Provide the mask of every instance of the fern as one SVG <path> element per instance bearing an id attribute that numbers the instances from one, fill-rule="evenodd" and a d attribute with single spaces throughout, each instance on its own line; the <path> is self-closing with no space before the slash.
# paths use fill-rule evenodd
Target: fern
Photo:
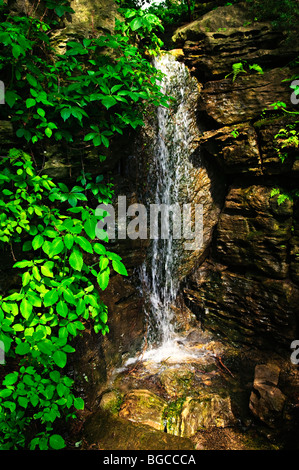
<path id="1" fill-rule="evenodd" d="M 233 72 L 233 81 L 234 83 L 237 77 L 240 73 L 247 73 L 243 66 L 242 62 L 240 62 L 232 65 Z"/>
<path id="2" fill-rule="evenodd" d="M 244 73 L 248 73 L 248 72 L 244 67 L 244 66 L 243 62 L 237 62 L 239 63 L 234 63 L 232 66 L 232 72 L 228 74 L 225 78 L 230 77 L 228 76 L 233 75 L 233 78 L 232 80 L 234 83 L 239 74 Z M 254 71 L 260 73 L 258 74 L 263 74 L 264 72 L 262 68 L 262 67 L 257 64 L 252 64 L 254 65 L 249 65 L 249 71 Z"/>
<path id="3" fill-rule="evenodd" d="M 264 74 L 264 72 L 262 68 L 262 67 L 257 64 L 252 64 L 254 65 L 249 65 L 249 69 L 252 70 L 253 70 L 261 74 Z"/>

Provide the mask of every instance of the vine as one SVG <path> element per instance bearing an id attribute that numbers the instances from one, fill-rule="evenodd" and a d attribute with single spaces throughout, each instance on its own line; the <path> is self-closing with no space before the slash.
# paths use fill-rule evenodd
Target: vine
<path id="1" fill-rule="evenodd" d="M 135 11 L 125 13 L 125 22 L 117 22 L 115 34 L 86 38 L 81 41 L 68 41 L 65 54 L 57 54 L 50 41 L 52 29 L 64 15 L 73 13 L 68 1 L 45 0 L 45 8 L 39 20 L 35 15 L 39 2 L 33 5 L 29 14 L 22 16 L 12 15 L 3 0 L 0 3 L 0 71 L 6 85 L 5 104 L 1 106 L 2 118 L 9 116 L 21 148 L 10 149 L 8 156 L 0 158 L 0 248 L 2 252 L 9 249 L 20 280 L 7 294 L 0 296 L 0 340 L 4 346 L 6 365 L 1 369 L 2 385 L 0 392 L 0 449 L 62 449 L 66 445 L 63 436 L 56 431 L 58 421 L 76 417 L 76 410 L 84 409 L 84 400 L 74 395 L 72 390 L 74 383 L 65 372 L 68 355 L 76 352 L 71 341 L 84 331 L 87 323 L 92 321 L 95 332 L 105 334 L 109 332 L 107 307 L 102 303 L 99 291 L 107 288 L 112 270 L 126 277 L 127 272 L 120 256 L 109 251 L 103 242 L 108 242 L 107 234 L 95 232 L 97 223 L 106 214 L 98 215 L 95 208 L 100 203 L 110 203 L 113 192 L 111 185 L 104 184 L 103 174 L 93 179 L 91 174 L 83 172 L 72 189 L 62 182 L 55 183 L 36 163 L 45 143 L 62 142 L 84 149 L 91 145 L 97 150 L 100 162 L 106 158 L 105 149 L 109 148 L 114 137 L 129 127 L 134 129 L 143 124 L 142 115 L 149 105 L 168 105 L 167 99 L 160 91 L 161 74 L 150 63 L 146 55 L 156 53 L 161 43 L 154 34 L 155 29 L 161 27 L 160 21 L 154 15 L 146 16 Z"/>

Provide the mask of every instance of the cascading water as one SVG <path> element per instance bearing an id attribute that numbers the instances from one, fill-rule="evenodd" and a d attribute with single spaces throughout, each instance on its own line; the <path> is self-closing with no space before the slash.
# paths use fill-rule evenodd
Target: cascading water
<path id="1" fill-rule="evenodd" d="M 192 151 L 192 143 L 197 135 L 194 126 L 194 104 L 190 99 L 191 93 L 198 93 L 198 86 L 196 80 L 191 78 L 187 66 L 177 61 L 173 55 L 165 53 L 155 60 L 155 66 L 165 74 L 162 85 L 162 91 L 168 96 L 174 97 L 175 101 L 170 108 L 159 107 L 157 113 L 157 136 L 155 145 L 154 158 L 149 173 L 149 179 L 153 192 L 150 203 L 159 205 L 164 204 L 167 208 L 176 203 L 188 202 L 190 183 L 192 186 L 190 155 Z M 177 357 L 187 354 L 178 344 L 173 315 L 173 304 L 177 296 L 180 284 L 178 273 L 178 268 L 182 246 L 181 240 L 174 239 L 173 226 L 170 222 L 167 239 L 162 239 L 160 229 L 160 236 L 156 239 L 152 240 L 149 255 L 142 268 L 141 277 L 149 325 L 148 338 L 148 348 L 143 358 L 159 361 L 166 357 L 173 356 Z M 161 220 L 161 225 L 166 221 Z"/>

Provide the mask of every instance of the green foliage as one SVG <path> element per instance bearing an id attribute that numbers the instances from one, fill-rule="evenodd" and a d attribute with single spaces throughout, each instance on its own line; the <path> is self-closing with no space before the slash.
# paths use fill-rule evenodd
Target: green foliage
<path id="1" fill-rule="evenodd" d="M 164 25 L 179 25 L 179 24 L 187 21 L 191 21 L 190 17 L 194 10 L 195 4 L 195 0 L 186 0 L 182 1 L 176 0 L 165 0 L 159 3 L 153 2 L 147 10 L 150 13 L 157 15 L 161 20 Z"/>
<path id="2" fill-rule="evenodd" d="M 246 0 L 251 6 L 252 11 L 259 21 L 271 21 L 272 23 L 277 29 L 284 30 L 291 36 L 295 36 L 294 33 L 298 32 L 299 28 L 299 6 L 297 0 Z"/>
<path id="3" fill-rule="evenodd" d="M 232 81 L 234 82 L 241 73 L 248 73 L 248 71 L 252 72 L 253 71 L 262 74 L 264 73 L 262 67 L 257 64 L 250 64 L 247 66 L 246 60 L 242 62 L 234 63 L 232 66 L 232 72 L 229 73 L 225 78 L 230 77 L 228 76 L 233 75 Z M 248 70 L 245 69 L 246 65 Z"/>
<path id="4" fill-rule="evenodd" d="M 276 150 L 282 162 L 284 162 L 288 155 L 287 151 L 283 151 L 283 149 L 288 149 L 292 148 L 295 149 L 299 148 L 299 134 L 296 129 L 296 124 L 298 124 L 298 120 L 297 123 L 287 125 L 286 128 L 282 128 L 274 138 L 277 145 Z"/>
<path id="5" fill-rule="evenodd" d="M 161 41 L 154 35 L 154 27 L 161 27 L 160 20 L 153 15 L 132 11 L 126 13 L 128 22 L 117 22 L 118 33 L 80 41 L 68 41 L 66 54 L 57 56 L 50 43 L 48 35 L 49 25 L 32 18 L 11 16 L 4 7 L 2 11 L 2 22 L 0 26 L 0 44 L 5 45 L 0 54 L 0 66 L 1 74 L 9 84 L 6 88 L 6 104 L 1 110 L 7 114 L 13 113 L 12 121 L 16 129 L 16 136 L 30 144 L 36 144 L 44 139 L 80 143 L 92 140 L 93 146 L 108 148 L 113 134 L 122 134 L 125 128 L 130 126 L 134 129 L 143 124 L 142 117 L 145 107 L 149 105 L 167 104 L 166 98 L 161 94 L 158 84 L 161 75 L 141 53 L 133 43 L 137 36 L 143 41 L 143 52 L 156 53 Z"/>
<path id="6" fill-rule="evenodd" d="M 232 130 L 231 135 L 234 137 L 232 138 L 237 138 L 239 135 L 239 131 L 237 129 L 233 129 L 233 132 Z"/>
<path id="7" fill-rule="evenodd" d="M 276 197 L 277 195 L 277 203 L 278 205 L 282 205 L 285 201 L 293 201 L 294 199 L 299 197 L 299 190 L 293 190 L 286 192 L 285 190 L 281 191 L 281 189 L 276 187 L 275 189 L 274 187 L 271 193 L 271 197 Z"/>
<path id="8" fill-rule="evenodd" d="M 12 359 L 19 364 L 19 369 L 5 376 L 0 393 L 0 420 L 1 448 L 18 448 L 28 444 L 30 448 L 61 447 L 62 439 L 52 435 L 54 422 L 57 418 L 72 416 L 72 408 L 83 409 L 82 399 L 75 398 L 71 392 L 72 381 L 58 371 L 66 366 L 68 354 L 76 352 L 69 342 L 85 329 L 85 323 L 92 319 L 95 331 L 105 334 L 109 331 L 107 324 L 107 308 L 103 303 L 95 286 L 97 282 L 102 290 L 107 287 L 111 270 L 127 276 L 127 271 L 119 256 L 108 251 L 102 244 L 98 243 L 93 229 L 100 217 L 86 203 L 88 197 L 80 197 L 77 202 L 84 202 L 84 206 L 75 205 L 66 197 L 59 201 L 65 204 L 64 213 L 48 203 L 56 200 L 58 186 L 46 175 L 40 176 L 36 173 L 30 156 L 14 148 L 8 157 L 1 160 L 0 192 L 1 196 L 0 241 L 1 245 L 20 243 L 24 234 L 23 251 L 34 254 L 15 263 L 13 267 L 20 272 L 21 287 L 5 297 L 0 296 L 0 316 L 1 320 L 0 339 L 5 344 L 6 360 Z M 26 442 L 26 429 L 33 421 L 38 421 L 42 430 L 30 443 Z M 75 187 L 71 191 L 63 184 L 64 193 L 83 195 L 81 187 Z M 96 254 L 99 260 L 91 265 L 87 264 L 87 258 Z"/>
<path id="9" fill-rule="evenodd" d="M 139 45 L 138 50 L 145 51 L 152 55 L 156 55 L 163 43 L 156 34 L 157 31 L 163 32 L 164 28 L 160 19 L 154 14 L 148 11 L 142 10 L 138 10 L 131 8 L 120 8 L 119 10 L 125 19 L 125 21 L 120 21 L 116 19 L 116 29 L 122 33 L 130 37 L 132 42 Z"/>
<path id="10" fill-rule="evenodd" d="M 1 106 L 2 119 L 10 118 L 22 149 L 11 149 L 7 157 L 0 157 L 0 251 L 9 249 L 15 262 L 13 267 L 19 274 L 19 286 L 0 297 L 0 341 L 4 342 L 6 366 L 1 370 L 2 384 L 0 391 L 0 449 L 61 449 L 65 447 L 64 438 L 56 431 L 56 423 L 60 420 L 75 417 L 75 412 L 84 408 L 84 401 L 72 393 L 73 381 L 64 373 L 69 355 L 76 351 L 71 342 L 91 323 L 96 333 L 108 334 L 108 312 L 97 289 L 106 290 L 112 271 L 126 276 L 127 272 L 120 256 L 109 251 L 96 237 L 96 224 L 106 214 L 98 215 L 94 208 L 100 203 L 109 204 L 113 193 L 112 184 L 105 184 L 102 174 L 94 178 L 83 170 L 72 189 L 62 182 L 56 182 L 36 168 L 34 156 L 48 144 L 63 141 L 79 148 L 92 146 L 99 151 L 99 162 L 104 160 L 103 150 L 108 148 L 114 136 L 122 133 L 129 127 L 134 129 L 143 124 L 142 116 L 145 109 L 153 105 L 168 105 L 168 100 L 160 91 L 161 73 L 152 66 L 147 56 L 158 51 L 160 41 L 155 34 L 155 29 L 161 29 L 160 20 L 152 15 L 135 11 L 126 13 L 125 23 L 118 22 L 116 34 L 69 41 L 65 54 L 57 54 L 51 45 L 49 38 L 53 25 L 57 25 L 64 14 L 72 13 L 69 2 L 46 0 L 46 9 L 40 20 L 31 16 L 11 15 L 6 4 L 0 0 L 0 63 L 1 77 L 6 85 L 6 105 Z M 39 2 L 31 10 L 37 9 Z"/>

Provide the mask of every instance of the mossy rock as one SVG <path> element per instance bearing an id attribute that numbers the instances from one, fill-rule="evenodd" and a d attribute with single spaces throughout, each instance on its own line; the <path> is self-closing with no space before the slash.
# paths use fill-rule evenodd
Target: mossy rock
<path id="1" fill-rule="evenodd" d="M 182 438 L 156 430 L 149 426 L 138 423 L 134 423 L 125 419 L 114 416 L 106 412 L 100 411 L 95 413 L 86 421 L 84 429 L 85 445 L 85 449 L 100 450 L 120 450 L 124 451 L 129 450 L 194 450 L 194 445 L 190 439 L 186 438 Z"/>
<path id="2" fill-rule="evenodd" d="M 166 406 L 166 401 L 156 395 L 148 390 L 138 389 L 140 390 L 134 390 L 130 392 L 124 397 L 124 401 L 121 407 L 119 415 L 121 418 L 125 418 L 131 421 L 148 425 L 158 430 L 164 430 L 163 417 L 163 413 Z"/>

